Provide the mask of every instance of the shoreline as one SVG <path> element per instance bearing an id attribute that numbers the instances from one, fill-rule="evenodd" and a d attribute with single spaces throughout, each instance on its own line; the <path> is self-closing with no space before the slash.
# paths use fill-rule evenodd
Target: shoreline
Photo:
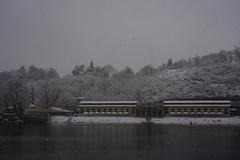
<path id="1" fill-rule="evenodd" d="M 54 125 L 57 124 L 108 124 L 141 124 L 146 123 L 145 118 L 141 117 L 84 117 L 80 116 L 76 117 L 72 116 L 52 116 L 50 119 L 50 124 Z M 237 117 L 187 117 L 172 117 L 152 118 L 151 120 L 151 124 L 155 124 L 182 125 L 235 125 L 240 126 L 240 116 L 236 116 Z"/>

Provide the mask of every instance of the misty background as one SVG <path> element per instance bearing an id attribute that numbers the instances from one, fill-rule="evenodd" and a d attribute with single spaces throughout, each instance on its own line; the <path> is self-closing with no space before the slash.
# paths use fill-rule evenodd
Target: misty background
<path id="1" fill-rule="evenodd" d="M 198 55 L 202 56 L 208 53 L 214 53 L 223 49 L 230 50 L 236 45 L 240 45 L 240 23 L 239 19 L 240 11 L 240 1 L 236 0 L 180 0 L 123 0 L 119 1 L 115 0 L 70 0 L 66 1 L 60 0 L 0 0 L 0 71 L 16 69 L 23 65 L 33 65 L 44 68 L 53 67 L 62 75 L 71 74 L 72 70 L 76 64 L 80 64 L 89 65 L 90 60 L 94 60 L 94 64 L 102 66 L 108 64 L 112 65 L 118 69 L 122 69 L 128 65 L 136 71 L 145 65 L 150 64 L 157 67 L 171 58 L 175 61 L 184 58 L 194 57 Z"/>

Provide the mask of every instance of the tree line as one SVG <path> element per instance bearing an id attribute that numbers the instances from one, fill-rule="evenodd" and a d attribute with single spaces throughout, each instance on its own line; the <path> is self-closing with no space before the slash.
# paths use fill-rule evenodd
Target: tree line
<path id="1" fill-rule="evenodd" d="M 154 96 L 155 93 L 151 92 L 143 92 L 144 88 L 148 87 L 151 83 L 150 79 L 168 70 L 178 70 L 186 68 L 209 66 L 224 63 L 231 64 L 235 63 L 240 64 L 240 48 L 236 47 L 235 49 L 228 51 L 221 50 L 220 52 L 206 55 L 201 57 L 198 55 L 192 58 L 179 60 L 174 62 L 171 58 L 165 63 L 162 64 L 158 67 L 154 67 L 150 64 L 143 67 L 136 72 L 130 67 L 126 67 L 119 71 L 111 65 L 96 66 L 92 60 L 87 67 L 82 64 L 76 65 L 73 69 L 71 74 L 60 77 L 56 69 L 52 68 L 47 69 L 39 68 L 33 65 L 28 67 L 22 66 L 16 70 L 0 72 L 0 110 L 7 107 L 13 107 L 21 114 L 26 106 L 33 104 L 41 107 L 64 106 L 72 106 L 74 102 L 74 97 L 80 96 L 84 97 L 88 100 L 136 100 L 141 101 L 145 97 Z M 154 94 L 152 95 L 145 95 L 147 94 Z"/>

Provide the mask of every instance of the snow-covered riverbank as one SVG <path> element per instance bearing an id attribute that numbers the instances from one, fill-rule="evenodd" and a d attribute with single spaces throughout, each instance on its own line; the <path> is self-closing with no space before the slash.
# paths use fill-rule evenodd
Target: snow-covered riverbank
<path id="1" fill-rule="evenodd" d="M 67 124 L 65 123 L 74 124 L 109 124 L 113 123 L 124 124 L 140 124 L 144 122 L 145 122 L 145 118 L 127 117 L 84 117 L 78 116 L 80 117 L 66 116 L 52 116 L 50 122 L 52 124 Z M 216 117 L 212 118 L 208 117 L 195 118 L 191 117 L 166 117 L 162 118 L 151 118 L 153 119 L 151 121 L 155 124 L 185 124 L 190 125 L 188 124 L 197 125 L 240 125 L 240 117 Z"/>

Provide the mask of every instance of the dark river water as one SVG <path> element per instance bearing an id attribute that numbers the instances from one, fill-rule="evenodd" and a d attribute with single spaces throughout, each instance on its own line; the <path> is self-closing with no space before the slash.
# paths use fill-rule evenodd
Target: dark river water
<path id="1" fill-rule="evenodd" d="M 166 160 L 171 160 L 175 159 L 180 160 L 239 160 L 240 158 L 240 127 L 228 126 L 198 126 L 164 125 L 154 125 L 150 126 L 144 125 L 59 125 L 53 126 L 34 124 L 21 125 L 23 126 L 13 125 L 0 125 L 0 160 L 86 160 Z"/>

